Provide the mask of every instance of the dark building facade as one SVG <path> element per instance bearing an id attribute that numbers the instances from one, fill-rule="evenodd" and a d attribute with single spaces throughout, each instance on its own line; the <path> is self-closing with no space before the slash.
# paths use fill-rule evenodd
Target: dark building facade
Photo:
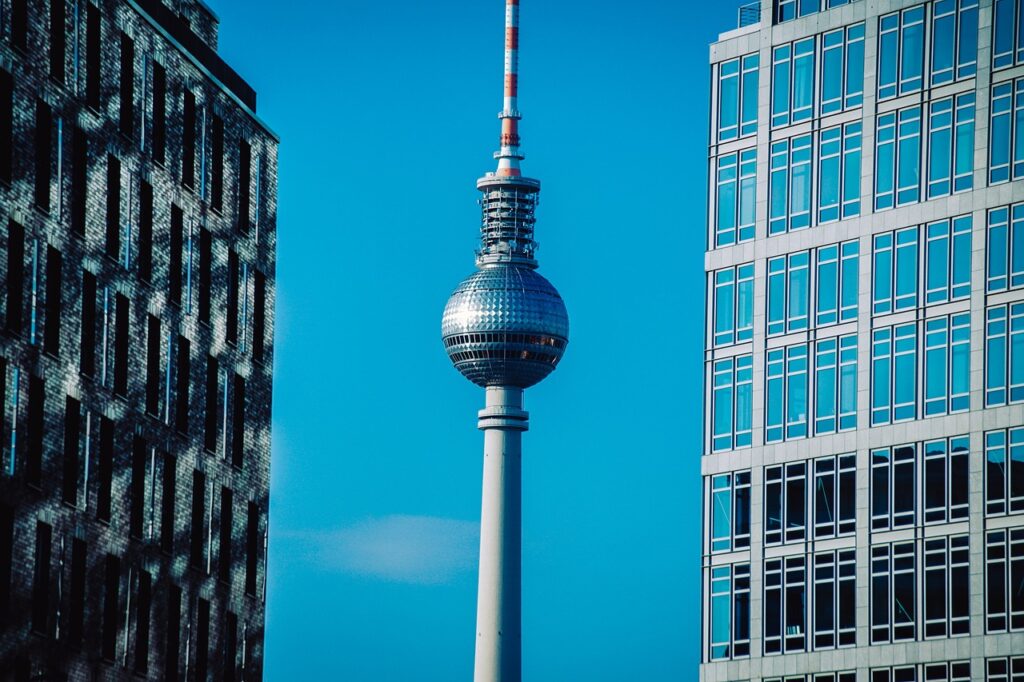
<path id="1" fill-rule="evenodd" d="M 262 677 L 269 483 L 275 253 L 277 137 L 256 117 L 256 93 L 217 54 L 217 18 L 201 0 L 0 0 L 0 385 L 0 679 L 99 680 L 128 678 L 248 680 Z"/>

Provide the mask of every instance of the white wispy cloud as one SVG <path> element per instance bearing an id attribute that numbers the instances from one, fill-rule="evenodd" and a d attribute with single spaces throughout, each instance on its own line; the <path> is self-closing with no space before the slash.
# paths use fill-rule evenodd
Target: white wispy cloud
<path id="1" fill-rule="evenodd" d="M 392 515 L 384 517 L 367 519 L 343 528 L 320 531 L 285 531 L 278 536 L 288 547 L 283 550 L 301 553 L 306 560 L 315 562 L 320 569 L 341 572 L 389 581 L 419 584 L 439 584 L 448 582 L 460 574 L 475 570 L 478 558 L 479 522 L 428 516 Z"/>

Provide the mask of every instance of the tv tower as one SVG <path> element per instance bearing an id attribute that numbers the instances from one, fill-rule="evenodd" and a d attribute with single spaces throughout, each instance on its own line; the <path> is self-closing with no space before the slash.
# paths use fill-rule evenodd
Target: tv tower
<path id="1" fill-rule="evenodd" d="M 523 408 L 523 391 L 553 372 L 568 343 L 568 318 L 565 304 L 555 288 L 536 271 L 534 228 L 540 181 L 521 176 L 518 98 L 518 28 L 519 0 L 506 0 L 504 78 L 504 107 L 500 113 L 501 133 L 497 170 L 476 181 L 482 196 L 481 244 L 476 259 L 477 270 L 459 284 L 447 302 L 442 319 L 442 342 L 456 369 L 486 391 L 485 408 L 478 413 L 478 428 L 484 431 L 484 458 L 474 682 L 518 682 L 521 678 L 521 448 L 523 432 L 528 429 L 528 414 Z"/>

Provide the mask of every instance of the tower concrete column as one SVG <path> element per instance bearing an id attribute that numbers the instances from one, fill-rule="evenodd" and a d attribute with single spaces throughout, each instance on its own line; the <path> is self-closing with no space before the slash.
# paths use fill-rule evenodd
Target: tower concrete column
<path id="1" fill-rule="evenodd" d="M 519 682 L 521 678 L 521 459 L 522 433 L 528 429 L 528 413 L 522 409 L 524 392 L 521 388 L 487 386 L 486 391 L 486 407 L 479 412 L 478 427 L 484 431 L 484 457 L 476 644 L 474 682 Z"/>

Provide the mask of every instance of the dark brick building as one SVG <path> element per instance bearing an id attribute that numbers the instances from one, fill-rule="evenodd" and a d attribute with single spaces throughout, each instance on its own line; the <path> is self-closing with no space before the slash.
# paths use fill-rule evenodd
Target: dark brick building
<path id="1" fill-rule="evenodd" d="M 217 55 L 217 18 L 201 0 L 0 0 L 0 513 L 0 680 L 105 680 L 122 678 L 252 680 L 262 676 L 269 476 L 275 258 L 277 137 L 256 117 L 256 93 Z"/>

